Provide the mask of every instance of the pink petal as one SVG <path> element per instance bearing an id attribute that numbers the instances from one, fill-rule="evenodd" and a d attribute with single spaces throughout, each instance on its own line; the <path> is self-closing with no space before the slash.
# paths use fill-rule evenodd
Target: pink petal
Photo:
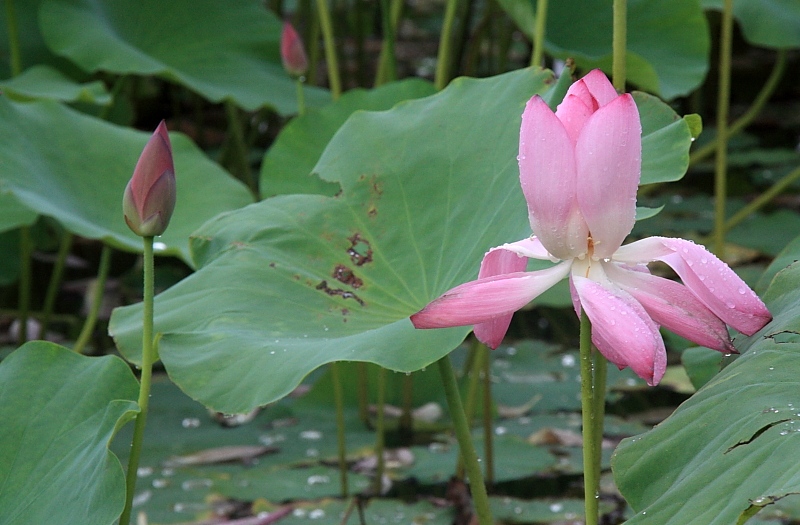
<path id="1" fill-rule="evenodd" d="M 567 261 L 550 268 L 534 272 L 518 272 L 479 279 L 453 288 L 412 316 L 411 320 L 416 328 L 439 328 L 472 325 L 486 323 L 502 316 L 506 316 L 518 310 L 562 279 L 569 273 L 571 262 Z M 490 346 L 498 346 L 497 332 L 500 328 L 495 328 L 485 342 Z M 507 328 L 506 324 L 500 339 Z"/>
<path id="2" fill-rule="evenodd" d="M 283 26 L 280 49 L 283 66 L 289 74 L 298 77 L 304 75 L 308 69 L 308 61 L 303 42 L 294 28 L 287 20 Z"/>
<path id="3" fill-rule="evenodd" d="M 564 126 L 574 146 L 583 127 L 593 112 L 592 108 L 585 103 L 580 97 L 568 94 L 558 106 L 556 111 L 556 115 Z"/>
<path id="4" fill-rule="evenodd" d="M 737 353 L 732 344 L 725 323 L 703 304 L 684 286 L 676 282 L 643 272 L 624 269 L 610 263 L 606 268 L 606 272 L 610 279 L 629 293 L 642 305 L 653 320 L 673 332 L 699 345 L 727 353 Z"/>
<path id="5" fill-rule="evenodd" d="M 576 257 L 586 252 L 588 229 L 579 211 L 576 196 L 576 170 L 573 144 L 563 124 L 540 97 L 534 96 L 528 103 L 522 117 L 519 154 L 520 182 L 527 202 L 532 229 L 550 254 L 561 260 Z"/>
<path id="6" fill-rule="evenodd" d="M 508 243 L 492 249 L 490 252 L 496 250 L 504 250 L 512 252 L 524 257 L 542 260 L 553 260 L 554 258 L 546 249 L 538 238 L 533 237 L 512 243 Z"/>
<path id="7" fill-rule="evenodd" d="M 637 108 L 631 96 L 627 94 L 618 97 L 594 113 L 585 125 L 576 145 L 575 153 L 578 178 L 577 197 L 581 213 L 585 219 L 593 240 L 595 258 L 610 258 L 620 246 L 633 227 L 635 220 L 636 195 L 641 172 L 641 126 Z"/>
<path id="8" fill-rule="evenodd" d="M 593 343 L 606 358 L 620 368 L 628 366 L 651 386 L 659 382 L 666 369 L 666 351 L 658 327 L 649 316 L 643 307 L 631 296 L 621 289 L 611 290 L 592 280 L 573 275 L 572 283 L 579 297 L 581 305 L 585 310 L 592 324 Z"/>
<path id="9" fill-rule="evenodd" d="M 607 105 L 619 95 L 605 74 L 599 68 L 591 71 L 581 79 L 581 80 L 587 88 L 600 107 Z"/>
<path id="10" fill-rule="evenodd" d="M 716 315 L 729 325 L 745 335 L 752 335 L 768 323 L 772 317 L 765 305 L 740 277 L 723 262 L 704 248 L 690 241 L 678 238 L 650 237 L 622 247 L 614 256 L 615 260 L 628 262 L 634 260 L 638 262 L 657 260 L 663 261 L 673 268 L 692 293 Z"/>
<path id="11" fill-rule="evenodd" d="M 772 318 L 766 306 L 738 275 L 723 262 L 700 245 L 684 239 L 663 238 L 662 243 L 674 250 L 674 254 L 660 259 L 673 268 L 687 287 L 710 309 L 730 326 L 748 336 L 753 334 L 765 326 Z"/>

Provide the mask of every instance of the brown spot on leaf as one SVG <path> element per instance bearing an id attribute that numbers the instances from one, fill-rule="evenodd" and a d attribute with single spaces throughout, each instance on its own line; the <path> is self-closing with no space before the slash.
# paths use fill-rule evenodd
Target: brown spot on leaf
<path id="1" fill-rule="evenodd" d="M 315 288 L 318 290 L 321 290 L 325 293 L 331 296 L 339 296 L 345 299 L 353 299 L 357 302 L 362 306 L 365 306 L 365 302 L 359 297 L 355 293 L 347 291 L 342 289 L 329 287 L 329 286 L 326 280 L 322 280 Z"/>
<path id="2" fill-rule="evenodd" d="M 343 265 L 339 264 L 333 269 L 332 277 L 341 282 L 354 288 L 358 288 L 363 285 L 363 281 L 354 274 L 352 270 Z"/>
<path id="3" fill-rule="evenodd" d="M 347 249 L 347 252 L 350 257 L 352 262 L 357 266 L 361 266 L 372 261 L 373 252 L 370 243 L 358 233 L 355 233 L 348 239 L 352 245 Z"/>

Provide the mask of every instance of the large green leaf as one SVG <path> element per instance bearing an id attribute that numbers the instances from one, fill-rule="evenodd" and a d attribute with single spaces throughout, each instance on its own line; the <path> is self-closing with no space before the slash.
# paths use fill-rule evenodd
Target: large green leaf
<path id="1" fill-rule="evenodd" d="M 458 345 L 470 328 L 415 331 L 407 317 L 452 286 L 475 278 L 483 253 L 490 247 L 530 235 L 524 200 L 519 187 L 517 161 L 519 123 L 524 104 L 535 93 L 543 93 L 553 78 L 546 71 L 523 70 L 483 80 L 459 79 L 436 96 L 407 102 L 385 112 L 357 112 L 332 139 L 314 170 L 324 179 L 342 185 L 339 196 L 299 195 L 274 197 L 210 222 L 195 234 L 192 251 L 200 271 L 158 297 L 156 330 L 163 333 L 159 353 L 172 379 L 191 396 L 224 412 L 239 412 L 270 401 L 288 393 L 308 372 L 327 362 L 339 360 L 370 361 L 394 370 L 411 371 L 432 363 Z M 122 352 L 130 359 L 138 358 L 140 306 L 116 310 L 109 326 Z"/>
<path id="2" fill-rule="evenodd" d="M 122 511 L 125 498 L 125 480 L 119 460 L 107 448 L 116 430 L 137 413 L 138 383 L 125 362 L 114 356 L 92 358 L 79 355 L 55 344 L 40 341 L 28 343 L 14 352 L 0 364 L 0 419 L 4 431 L 0 449 L 0 520 L 6 525 L 44 523 L 88 523 L 100 525 L 113 523 Z"/>
<path id="3" fill-rule="evenodd" d="M 20 226 L 33 224 L 36 220 L 37 214 L 21 203 L 14 195 L 4 192 L 0 192 L 0 232 L 3 232 L 14 229 Z"/>
<path id="4" fill-rule="evenodd" d="M 339 189 L 339 185 L 322 180 L 311 171 L 331 138 L 352 113 L 358 110 L 386 110 L 404 100 L 414 99 L 433 94 L 435 90 L 431 83 L 418 79 L 409 79 L 404 81 L 391 83 L 370 91 L 359 89 L 349 91 L 335 102 L 319 110 L 312 110 L 288 123 L 281 131 L 275 142 L 267 152 L 262 162 L 260 186 L 263 196 L 272 196 L 280 194 L 313 193 L 333 196 Z"/>
<path id="5" fill-rule="evenodd" d="M 629 81 L 645 90 L 658 94 L 667 100 L 689 93 L 701 84 L 707 72 L 710 43 L 706 19 L 696 0 L 629 0 L 628 4 L 627 55 L 627 72 Z M 611 72 L 612 32 L 612 6 L 609 0 L 563 0 L 549 3 L 545 46 L 548 53 L 559 58 L 573 58 L 578 66 L 585 69 L 599 67 Z M 502 6 L 514 20 L 519 28 L 531 38 L 534 26 L 534 3 L 529 0 L 499 0 Z"/>
<path id="6" fill-rule="evenodd" d="M 282 68 L 279 52 L 281 22 L 257 0 L 171 0 L 167 2 L 159 0 L 45 0 L 40 8 L 41 29 L 47 44 L 58 54 L 68 58 L 88 71 L 108 71 L 119 74 L 157 75 L 182 84 L 214 102 L 231 99 L 244 109 L 252 110 L 268 104 L 284 115 L 297 111 L 295 83 Z M 306 103 L 313 106 L 322 104 L 328 100 L 327 92 L 308 86 L 305 90 Z"/>
<path id="7" fill-rule="evenodd" d="M 760 46 L 776 48 L 800 48 L 800 4 L 795 0 L 733 0 L 734 15 L 742 30 L 743 35 L 750 43 Z M 702 7 L 708 9 L 722 10 L 723 0 L 701 0 Z"/>
<path id="8" fill-rule="evenodd" d="M 638 513 L 628 524 L 713 525 L 733 525 L 744 511 L 751 512 L 788 494 L 800 492 L 800 463 L 789 459 L 800 457 L 800 368 L 798 358 L 800 349 L 800 266 L 796 263 L 776 275 L 764 299 L 775 319 L 757 334 L 739 342 L 738 347 L 744 354 L 719 373 L 663 423 L 646 434 L 623 441 L 616 452 L 613 463 L 617 484 L 628 502 Z"/>
<path id="9" fill-rule="evenodd" d="M 54 102 L 16 103 L 0 98 L 0 182 L 0 190 L 12 193 L 25 207 L 38 213 L 56 218 L 69 230 L 81 236 L 100 239 L 127 250 L 141 250 L 141 240 L 128 229 L 122 217 L 122 194 L 149 134 L 113 125 L 77 112 Z M 253 201 L 247 189 L 209 159 L 187 138 L 180 134 L 171 134 L 178 185 L 177 205 L 170 226 L 158 242 L 163 243 L 160 253 L 178 255 L 190 262 L 188 236 L 204 222 L 221 212 L 241 207 Z"/>

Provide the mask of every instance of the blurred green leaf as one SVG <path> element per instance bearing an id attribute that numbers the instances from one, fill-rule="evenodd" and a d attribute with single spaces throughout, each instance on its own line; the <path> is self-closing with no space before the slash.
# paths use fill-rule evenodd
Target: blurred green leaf
<path id="1" fill-rule="evenodd" d="M 319 110 L 312 110 L 288 123 L 281 131 L 274 143 L 266 153 L 261 167 L 260 184 L 262 195 L 266 197 L 282 194 L 312 193 L 332 196 L 340 190 L 340 185 L 323 180 L 312 171 L 321 154 L 335 133 L 353 113 L 359 110 L 368 110 L 372 111 L 387 110 L 401 101 L 432 95 L 435 91 L 433 85 L 420 79 L 409 79 L 398 82 L 394 82 L 372 90 L 354 89 L 345 93 L 335 102 Z"/>
<path id="2" fill-rule="evenodd" d="M 52 216 L 72 232 L 84 237 L 101 239 L 119 248 L 134 251 L 142 250 L 141 240 L 128 229 L 122 214 L 122 194 L 150 134 L 116 126 L 77 112 L 55 102 L 14 103 L 0 97 L 0 141 L 4 146 L 0 154 L 0 191 L 9 192 L 26 208 L 42 215 Z M 222 212 L 241 207 L 253 201 L 248 190 L 210 160 L 185 135 L 173 133 L 171 137 L 178 185 L 177 205 L 169 227 L 164 235 L 156 239 L 160 253 L 179 256 L 190 263 L 188 235 L 204 222 Z"/>
<path id="3" fill-rule="evenodd" d="M 776 48 L 800 48 L 800 4 L 795 0 L 733 0 L 733 7 L 734 15 L 746 40 L 757 46 Z M 704 9 L 722 10 L 723 0 L 701 0 L 701 4 Z"/>
<path id="4" fill-rule="evenodd" d="M 435 96 L 400 104 L 388 112 L 357 112 L 337 131 L 314 170 L 325 180 L 340 183 L 342 191 L 338 196 L 298 195 L 275 197 L 212 221 L 195 233 L 192 249 L 199 271 L 158 297 L 156 330 L 163 333 L 159 353 L 172 379 L 193 398 L 224 412 L 240 412 L 284 396 L 310 371 L 328 362 L 340 360 L 369 361 L 397 371 L 413 371 L 432 363 L 458 345 L 470 329 L 415 330 L 407 318 L 449 288 L 475 277 L 483 254 L 490 247 L 531 235 L 524 200 L 519 187 L 517 161 L 519 122 L 524 105 L 533 94 L 545 92 L 553 77 L 535 68 L 481 80 L 459 79 Z M 116 310 L 109 327 L 121 351 L 131 360 L 138 359 L 140 306 Z M 645 155 L 663 146 L 663 141 L 649 141 Z"/>
<path id="5" fill-rule="evenodd" d="M 17 99 L 50 99 L 65 102 L 84 102 L 102 105 L 111 103 L 111 97 L 102 82 L 98 81 L 83 83 L 76 82 L 50 66 L 40 65 L 35 65 L 26 70 L 16 77 L 0 82 L 0 88 L 4 93 Z"/>
<path id="6" fill-rule="evenodd" d="M 281 22 L 257 0 L 171 0 L 167 2 L 159 0 L 43 0 L 40 12 L 42 33 L 50 48 L 90 72 L 106 71 L 118 74 L 156 75 L 181 84 L 215 103 L 230 99 L 244 109 L 253 110 L 266 105 L 271 106 L 284 115 L 297 112 L 296 84 L 283 69 L 279 53 Z M 328 102 L 328 92 L 314 87 L 304 87 L 306 105 L 318 106 Z"/>
<path id="7" fill-rule="evenodd" d="M 723 354 L 717 351 L 702 347 L 693 347 L 685 350 L 681 353 L 681 359 L 691 382 L 695 389 L 699 389 L 714 377 L 722 369 Z"/>
<path id="8" fill-rule="evenodd" d="M 800 349 L 800 265 L 796 263 L 775 276 L 764 298 L 774 317 L 773 321 L 754 336 L 736 341 L 742 355 L 718 374 L 663 422 L 650 432 L 623 441 L 618 448 L 613 461 L 616 482 L 623 495 L 638 514 L 626 523 L 630 524 L 731 525 L 749 508 L 800 491 L 800 465 L 786 459 L 800 456 L 800 403 L 797 396 L 800 373 L 797 357 Z"/>
<path id="9" fill-rule="evenodd" d="M 0 233 L 20 227 L 33 224 L 36 220 L 37 214 L 33 211 L 24 205 L 15 197 L 10 193 L 4 192 L 0 192 Z"/>
<path id="10" fill-rule="evenodd" d="M 0 448 L 0 510 L 5 525 L 44 523 L 89 523 L 101 525 L 114 523 L 122 510 L 125 498 L 125 478 L 119 461 L 107 448 L 116 430 L 137 413 L 138 383 L 125 362 L 115 356 L 85 357 L 52 343 L 38 341 L 25 344 L 0 363 L 0 419 L 3 423 L 3 439 Z"/>
<path id="11" fill-rule="evenodd" d="M 629 81 L 642 89 L 659 95 L 667 100 L 690 93 L 702 83 L 707 72 L 710 47 L 709 32 L 705 16 L 696 0 L 629 0 L 627 10 L 627 75 Z M 612 5 L 608 0 L 562 0 L 548 4 L 545 50 L 556 58 L 573 58 L 578 66 L 585 70 L 599 67 L 611 73 Z M 500 0 L 500 4 L 527 36 L 531 39 L 535 23 L 535 3 L 528 0 Z"/>

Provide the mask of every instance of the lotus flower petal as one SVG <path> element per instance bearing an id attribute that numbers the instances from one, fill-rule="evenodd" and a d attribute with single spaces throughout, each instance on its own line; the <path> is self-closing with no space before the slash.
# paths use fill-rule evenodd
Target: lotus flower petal
<path id="1" fill-rule="evenodd" d="M 579 211 L 576 196 L 576 171 L 573 145 L 568 133 L 561 121 L 540 97 L 534 96 L 528 103 L 523 114 L 520 135 L 519 161 L 521 186 L 527 202 L 532 230 L 551 254 L 560 259 L 568 259 L 586 253 L 587 226 Z"/>
<path id="2" fill-rule="evenodd" d="M 636 195 L 641 173 L 641 128 L 637 107 L 631 96 L 626 94 L 618 97 L 595 112 L 585 125 L 576 144 L 575 154 L 578 180 L 577 189 L 577 199 L 592 238 L 595 258 L 611 258 L 630 232 L 635 222 Z"/>
<path id="3" fill-rule="evenodd" d="M 593 280 L 573 275 L 572 282 L 581 304 L 592 324 L 592 333 L 593 343 L 606 358 L 620 368 L 628 366 L 650 385 L 658 384 L 666 369 L 666 350 L 657 326 L 642 306 L 628 293 L 620 289 L 610 289 Z"/>
<path id="4" fill-rule="evenodd" d="M 727 353 L 736 353 L 729 336 L 726 324 L 702 303 L 684 286 L 674 281 L 651 275 L 648 273 L 620 268 L 610 264 L 606 271 L 612 281 L 629 293 L 642 305 L 653 320 L 673 332 L 699 345 Z"/>
<path id="5" fill-rule="evenodd" d="M 567 261 L 550 268 L 533 272 L 518 272 L 485 278 L 463 284 L 450 290 L 411 317 L 412 322 L 416 328 L 438 328 L 471 325 L 485 323 L 501 316 L 510 314 L 519 309 L 562 279 L 568 274 L 571 262 Z"/>

